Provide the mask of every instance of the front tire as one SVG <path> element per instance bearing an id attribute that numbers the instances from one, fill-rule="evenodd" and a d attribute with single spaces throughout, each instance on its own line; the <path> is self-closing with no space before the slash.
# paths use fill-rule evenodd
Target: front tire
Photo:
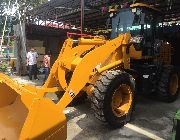
<path id="1" fill-rule="evenodd" d="M 129 121 L 130 121 L 134 105 L 135 84 L 135 82 L 132 76 L 125 72 L 119 71 L 121 70 L 117 70 L 115 71 L 109 71 L 103 75 L 97 80 L 94 91 L 93 92 L 94 96 L 92 97 L 92 101 L 91 105 L 96 117 L 100 120 L 104 122 L 108 122 L 112 127 L 117 128 L 121 127 L 127 123 Z"/>

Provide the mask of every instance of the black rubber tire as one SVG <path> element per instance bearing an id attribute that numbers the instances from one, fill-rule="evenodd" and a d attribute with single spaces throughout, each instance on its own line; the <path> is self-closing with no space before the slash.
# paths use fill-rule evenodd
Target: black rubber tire
<path id="1" fill-rule="evenodd" d="M 172 95 L 169 91 L 169 86 L 171 77 L 173 74 L 177 74 L 179 78 L 179 75 L 177 71 L 174 67 L 175 66 L 170 65 L 166 65 L 164 66 L 163 66 L 160 78 L 158 84 L 157 91 L 159 100 L 164 101 L 162 102 L 167 102 L 169 103 L 175 101 L 177 99 L 179 91 L 179 83 L 178 85 L 178 89 L 175 95 Z"/>
<path id="2" fill-rule="evenodd" d="M 119 128 L 123 126 L 128 122 L 129 122 L 131 118 L 132 112 L 134 109 L 134 104 L 135 86 L 135 81 L 133 77 L 129 74 L 125 72 L 119 71 L 121 70 L 118 70 L 114 71 L 109 71 L 104 74 L 96 81 L 95 88 L 93 91 L 93 95 L 94 95 L 91 99 L 91 107 L 93 110 L 96 118 L 103 122 L 105 122 L 109 123 L 111 127 L 115 128 Z M 125 84 L 129 86 L 132 92 L 132 103 L 130 107 L 129 111 L 127 114 L 120 117 L 118 117 L 113 113 L 111 105 L 112 101 L 112 97 L 114 92 L 121 84 Z"/>

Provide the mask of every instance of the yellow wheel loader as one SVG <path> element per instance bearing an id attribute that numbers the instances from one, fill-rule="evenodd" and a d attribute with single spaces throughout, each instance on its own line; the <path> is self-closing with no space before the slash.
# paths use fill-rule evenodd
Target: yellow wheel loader
<path id="1" fill-rule="evenodd" d="M 130 34 L 124 34 L 110 41 L 108 41 L 103 38 L 96 37 L 88 39 L 80 38 L 76 47 L 75 48 L 73 39 L 69 38 L 65 41 L 62 49 L 57 60 L 55 62 L 52 68 L 49 76 L 45 84 L 41 88 L 20 84 L 2 73 L 0 75 L 0 87 L 1 91 L 0 100 L 0 138 L 3 139 L 45 139 L 66 139 L 66 119 L 63 110 L 77 95 L 81 91 L 86 91 L 89 96 L 93 96 L 98 99 L 92 101 L 100 108 L 104 106 L 96 101 L 101 101 L 106 104 L 105 112 L 98 111 L 99 115 L 107 114 L 105 116 L 110 124 L 119 126 L 120 124 L 124 123 L 124 117 L 127 118 L 131 113 L 133 105 L 133 99 L 135 87 L 135 82 L 131 75 L 119 69 L 116 69 L 117 67 L 122 68 L 130 66 L 128 54 L 125 52 L 130 38 Z M 45 96 L 51 93 L 61 94 L 61 99 L 56 104 L 50 99 Z M 69 72 L 73 72 L 71 77 L 66 76 Z"/>
<path id="2" fill-rule="evenodd" d="M 150 17 L 154 24 L 153 16 L 145 13 L 152 13 L 155 9 L 143 4 L 136 4 L 116 12 L 112 19 L 112 40 L 107 40 L 101 36 L 83 36 L 77 40 L 73 40 L 70 33 L 67 41 L 66 39 L 60 53 L 51 70 L 49 77 L 42 87 L 35 87 L 18 83 L 7 76 L 1 73 L 0 78 L 0 139 L 6 139 L 10 140 L 21 139 L 45 139 L 62 140 L 67 138 L 67 122 L 63 110 L 74 100 L 81 94 L 87 94 L 91 100 L 91 105 L 96 117 L 100 120 L 108 123 L 115 128 L 120 127 L 130 121 L 132 112 L 134 107 L 134 98 L 136 89 L 136 85 L 147 91 L 151 89 L 157 91 L 159 97 L 165 101 L 172 101 L 176 99 L 179 87 L 179 81 L 177 73 L 171 64 L 171 46 L 167 43 L 160 40 L 156 40 L 154 30 L 156 26 L 147 22 L 146 18 Z M 56 103 L 46 96 L 48 94 L 57 94 L 59 99 Z M 144 85 L 148 83 L 149 88 Z"/>

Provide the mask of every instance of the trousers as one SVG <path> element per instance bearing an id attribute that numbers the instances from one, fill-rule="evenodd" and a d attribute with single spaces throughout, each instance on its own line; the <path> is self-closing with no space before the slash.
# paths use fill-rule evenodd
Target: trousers
<path id="1" fill-rule="evenodd" d="M 32 76 L 34 75 L 34 79 L 37 79 L 37 64 L 33 64 L 35 65 L 31 65 L 27 66 L 29 67 L 29 79 L 32 80 Z"/>

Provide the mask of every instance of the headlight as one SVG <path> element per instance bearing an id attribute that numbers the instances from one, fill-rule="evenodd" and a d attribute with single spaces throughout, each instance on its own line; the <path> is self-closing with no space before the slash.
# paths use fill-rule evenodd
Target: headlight
<path id="1" fill-rule="evenodd" d="M 130 42 L 131 43 L 137 43 L 138 44 L 142 42 L 143 38 L 142 36 L 134 36 L 136 37 L 131 37 Z"/>

